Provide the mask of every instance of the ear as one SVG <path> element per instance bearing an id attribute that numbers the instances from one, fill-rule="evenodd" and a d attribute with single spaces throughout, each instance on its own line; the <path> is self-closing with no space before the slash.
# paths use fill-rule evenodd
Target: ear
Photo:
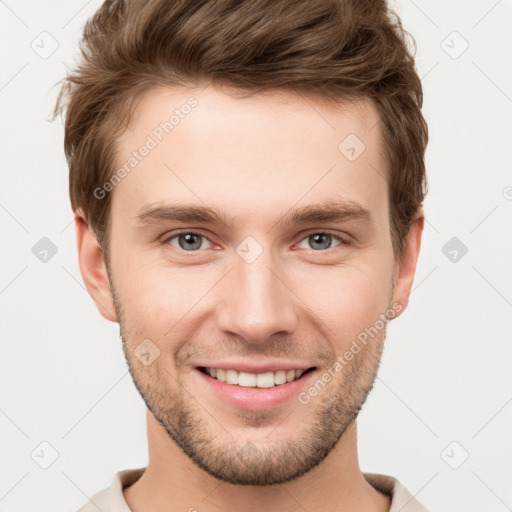
<path id="1" fill-rule="evenodd" d="M 103 252 L 93 232 L 82 214 L 79 212 L 75 214 L 75 223 L 78 253 L 80 270 L 86 287 L 102 316 L 108 320 L 113 322 L 117 322 L 117 316 L 115 312 L 114 304 L 104 258 Z"/>
<path id="2" fill-rule="evenodd" d="M 393 285 L 392 304 L 400 303 L 401 308 L 395 318 L 399 316 L 407 307 L 411 290 L 415 275 L 417 262 L 421 245 L 421 241 L 424 225 L 424 213 L 421 206 L 415 216 L 413 222 L 409 231 L 405 238 L 402 252 L 395 264 L 393 279 Z"/>

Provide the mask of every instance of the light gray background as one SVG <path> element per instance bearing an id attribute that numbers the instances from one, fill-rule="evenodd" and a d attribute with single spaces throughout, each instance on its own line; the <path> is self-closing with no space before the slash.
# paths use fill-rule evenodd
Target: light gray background
<path id="1" fill-rule="evenodd" d="M 432 511 L 504 511 L 512 509 L 512 441 L 511 330 L 512 176 L 510 171 L 512 131 L 512 0 L 474 2 L 402 0 L 394 5 L 418 44 L 417 63 L 425 90 L 425 113 L 431 133 L 427 159 L 430 190 L 425 204 L 427 221 L 411 302 L 405 314 L 391 324 L 379 380 L 359 419 L 361 469 L 395 475 Z M 0 510 L 5 511 L 74 511 L 95 492 L 108 486 L 116 470 L 146 466 L 145 408 L 132 383 L 125 364 L 117 325 L 102 319 L 85 290 L 78 268 L 68 191 L 67 169 L 62 149 L 63 130 L 61 121 L 47 122 L 59 88 L 53 87 L 77 56 L 77 43 L 83 23 L 99 5 L 100 1 L 0 1 L 1 66 L 0 70 L 1 176 L 0 214 L 1 242 L 0 288 L 1 378 L 0 430 L 1 438 Z M 42 237 L 48 237 L 59 251 L 44 264 L 31 250 Z M 454 262 L 442 252 L 444 245 L 456 236 L 469 250 Z M 52 449 L 42 441 L 50 444 L 59 456 L 47 470 L 39 466 L 52 462 Z M 470 457 L 456 470 L 465 456 Z"/>

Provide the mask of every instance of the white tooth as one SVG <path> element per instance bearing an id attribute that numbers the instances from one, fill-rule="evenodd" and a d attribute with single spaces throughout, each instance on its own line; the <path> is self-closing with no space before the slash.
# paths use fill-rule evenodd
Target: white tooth
<path id="1" fill-rule="evenodd" d="M 295 378 L 295 370 L 288 370 L 286 374 L 286 378 L 287 382 L 290 382 L 294 380 Z"/>
<path id="2" fill-rule="evenodd" d="M 244 387 L 250 387 L 269 388 L 275 385 L 281 385 L 299 378 L 304 372 L 304 370 L 281 370 L 274 372 L 268 372 L 260 374 L 256 374 L 245 372 L 239 372 L 233 369 L 224 369 L 206 368 L 207 373 L 221 382 L 225 382 L 232 385 L 238 385 Z"/>
<path id="3" fill-rule="evenodd" d="M 236 370 L 228 369 L 227 371 L 226 369 L 226 374 L 225 379 L 226 383 L 231 384 L 237 385 L 239 382 L 239 375 L 237 371 Z"/>
<path id="4" fill-rule="evenodd" d="M 239 372 L 239 376 L 238 385 L 244 387 L 255 387 L 256 385 L 256 375 L 254 374 L 249 373 L 245 372 Z"/>
<path id="5" fill-rule="evenodd" d="M 269 388 L 274 386 L 274 372 L 265 372 L 267 373 L 257 374 L 256 383 L 257 387 L 262 388 Z"/>
<path id="6" fill-rule="evenodd" d="M 278 385 L 283 384 L 287 382 L 286 375 L 287 372 L 285 370 L 282 370 L 275 372 L 274 379 L 275 384 Z"/>

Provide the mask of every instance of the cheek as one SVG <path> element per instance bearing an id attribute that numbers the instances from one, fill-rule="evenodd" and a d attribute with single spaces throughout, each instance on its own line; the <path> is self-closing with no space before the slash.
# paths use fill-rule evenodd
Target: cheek
<path id="1" fill-rule="evenodd" d="M 335 335 L 339 337 L 340 343 L 348 343 L 366 328 L 374 324 L 380 314 L 385 312 L 388 307 L 390 290 L 388 282 L 390 278 L 384 269 L 374 265 L 367 266 L 339 267 L 324 268 L 310 275 L 308 280 L 302 283 L 302 289 L 299 296 L 307 298 L 304 302 L 328 327 L 327 334 L 330 338 Z"/>
<path id="2" fill-rule="evenodd" d="M 148 337 L 153 336 L 160 336 L 170 330 L 177 324 L 181 326 L 188 315 L 193 315 L 194 308 L 201 305 L 201 301 L 219 278 L 215 270 L 206 268 L 181 267 L 171 268 L 167 265 L 160 262 L 144 261 L 144 258 L 125 258 L 117 262 L 119 269 L 125 269 L 119 272 L 116 281 L 116 290 L 125 313 L 125 317 L 140 332 L 146 333 Z"/>

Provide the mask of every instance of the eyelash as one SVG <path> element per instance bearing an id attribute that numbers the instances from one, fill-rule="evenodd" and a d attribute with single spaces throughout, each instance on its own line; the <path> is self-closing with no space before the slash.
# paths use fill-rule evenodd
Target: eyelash
<path id="1" fill-rule="evenodd" d="M 339 242 L 340 242 L 337 246 L 333 247 L 324 250 L 320 250 L 308 249 L 311 251 L 317 253 L 326 253 L 337 248 L 350 245 L 349 241 L 329 231 L 320 231 L 316 230 L 305 234 L 299 241 L 299 243 L 313 235 L 318 234 L 328 235 Z M 181 235 L 187 234 L 191 234 L 198 235 L 212 243 L 207 236 L 197 231 L 183 230 L 184 231 L 175 232 L 171 235 L 164 238 L 161 242 L 162 245 L 168 245 L 171 240 Z M 182 249 L 175 247 L 171 247 L 182 253 L 187 254 L 188 252 L 191 257 L 194 253 L 198 253 L 203 251 L 199 249 L 194 251 L 186 251 Z"/>

